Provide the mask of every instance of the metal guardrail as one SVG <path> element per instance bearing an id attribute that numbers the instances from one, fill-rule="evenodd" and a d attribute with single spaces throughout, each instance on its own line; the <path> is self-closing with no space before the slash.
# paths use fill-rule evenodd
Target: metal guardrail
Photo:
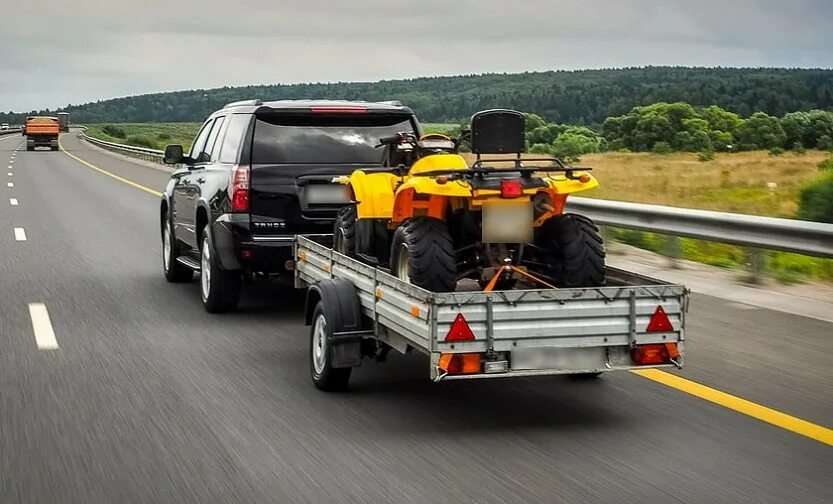
<path id="1" fill-rule="evenodd" d="M 3 136 L 13 134 L 20 134 L 22 130 L 21 128 L 11 128 L 13 129 L 4 130 L 0 130 L 0 136 Z"/>
<path id="2" fill-rule="evenodd" d="M 777 250 L 833 259 L 833 224 L 829 224 L 796 220 L 663 206 L 574 197 L 568 200 L 567 210 L 589 216 L 599 225 L 638 230 L 674 236 L 694 238 L 732 244 L 756 249 Z M 79 135 L 85 140 L 108 150 L 161 163 L 164 151 L 125 145 L 104 141 L 87 136 L 82 131 Z"/>
<path id="3" fill-rule="evenodd" d="M 695 238 L 755 248 L 791 252 L 820 257 L 833 258 L 833 224 L 692 209 L 573 197 L 568 200 L 567 207 L 569 211 L 586 215 L 601 225 L 645 231 L 669 235 Z"/>
<path id="4" fill-rule="evenodd" d="M 78 133 L 79 138 L 105 149 L 132 157 L 163 164 L 164 151 L 153 149 L 127 145 L 102 140 L 89 136 L 82 130 Z"/>

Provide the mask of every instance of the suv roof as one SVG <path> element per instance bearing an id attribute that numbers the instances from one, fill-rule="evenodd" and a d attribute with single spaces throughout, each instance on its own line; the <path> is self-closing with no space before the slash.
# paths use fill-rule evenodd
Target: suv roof
<path id="1" fill-rule="evenodd" d="M 245 112 L 250 113 L 263 112 L 271 110 L 291 111 L 302 112 L 318 107 L 326 108 L 353 107 L 365 107 L 368 111 L 379 112 L 395 112 L 405 114 L 414 114 L 411 109 L 397 101 L 375 102 L 340 100 L 280 100 L 263 102 L 255 99 L 229 103 L 222 109 L 236 108 L 235 112 Z"/>

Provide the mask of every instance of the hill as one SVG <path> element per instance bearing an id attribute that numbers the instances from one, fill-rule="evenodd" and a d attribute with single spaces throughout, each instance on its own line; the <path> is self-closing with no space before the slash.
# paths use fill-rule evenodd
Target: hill
<path id="1" fill-rule="evenodd" d="M 634 68 L 454 76 L 381 81 L 230 87 L 159 93 L 119 98 L 66 107 L 75 123 L 132 122 L 186 122 L 199 121 L 227 102 L 248 98 L 277 99 L 319 98 L 381 100 L 397 99 L 412 107 L 425 122 L 454 122 L 470 116 L 474 111 L 497 107 L 508 107 L 538 114 L 549 121 L 598 127 L 607 117 L 625 114 L 634 107 L 662 101 L 669 102 L 684 101 L 696 106 L 717 105 L 746 117 L 759 110 L 778 117 L 792 111 L 833 108 L 833 70 L 815 69 L 650 67 Z M 0 121 L 19 123 L 25 114 L 0 114 Z"/>

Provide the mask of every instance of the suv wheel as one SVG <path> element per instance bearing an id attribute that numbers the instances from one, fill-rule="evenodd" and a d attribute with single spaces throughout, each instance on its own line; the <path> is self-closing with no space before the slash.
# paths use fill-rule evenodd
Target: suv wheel
<path id="1" fill-rule="evenodd" d="M 176 260 L 179 254 L 175 244 L 175 238 L 170 219 L 166 214 L 162 234 L 162 248 L 163 270 L 165 277 L 168 282 L 177 283 L 190 281 L 193 277 L 193 271 L 189 268 Z"/>
<path id="2" fill-rule="evenodd" d="M 205 309 L 210 313 L 220 313 L 232 311 L 238 306 L 242 284 L 242 277 L 239 271 L 228 271 L 221 268 L 218 260 L 213 253 L 214 249 L 208 225 L 203 230 L 200 247 L 201 254 L 200 283 L 201 298 Z"/>

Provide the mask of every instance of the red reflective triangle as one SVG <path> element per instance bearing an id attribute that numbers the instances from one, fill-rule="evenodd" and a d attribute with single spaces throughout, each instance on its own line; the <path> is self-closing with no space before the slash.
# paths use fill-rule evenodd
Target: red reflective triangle
<path id="1" fill-rule="evenodd" d="M 672 332 L 674 329 L 663 307 L 659 305 L 651 318 L 646 330 L 648 332 Z"/>
<path id="2" fill-rule="evenodd" d="M 472 341 L 476 339 L 471 329 L 462 314 L 458 313 L 444 341 Z"/>

